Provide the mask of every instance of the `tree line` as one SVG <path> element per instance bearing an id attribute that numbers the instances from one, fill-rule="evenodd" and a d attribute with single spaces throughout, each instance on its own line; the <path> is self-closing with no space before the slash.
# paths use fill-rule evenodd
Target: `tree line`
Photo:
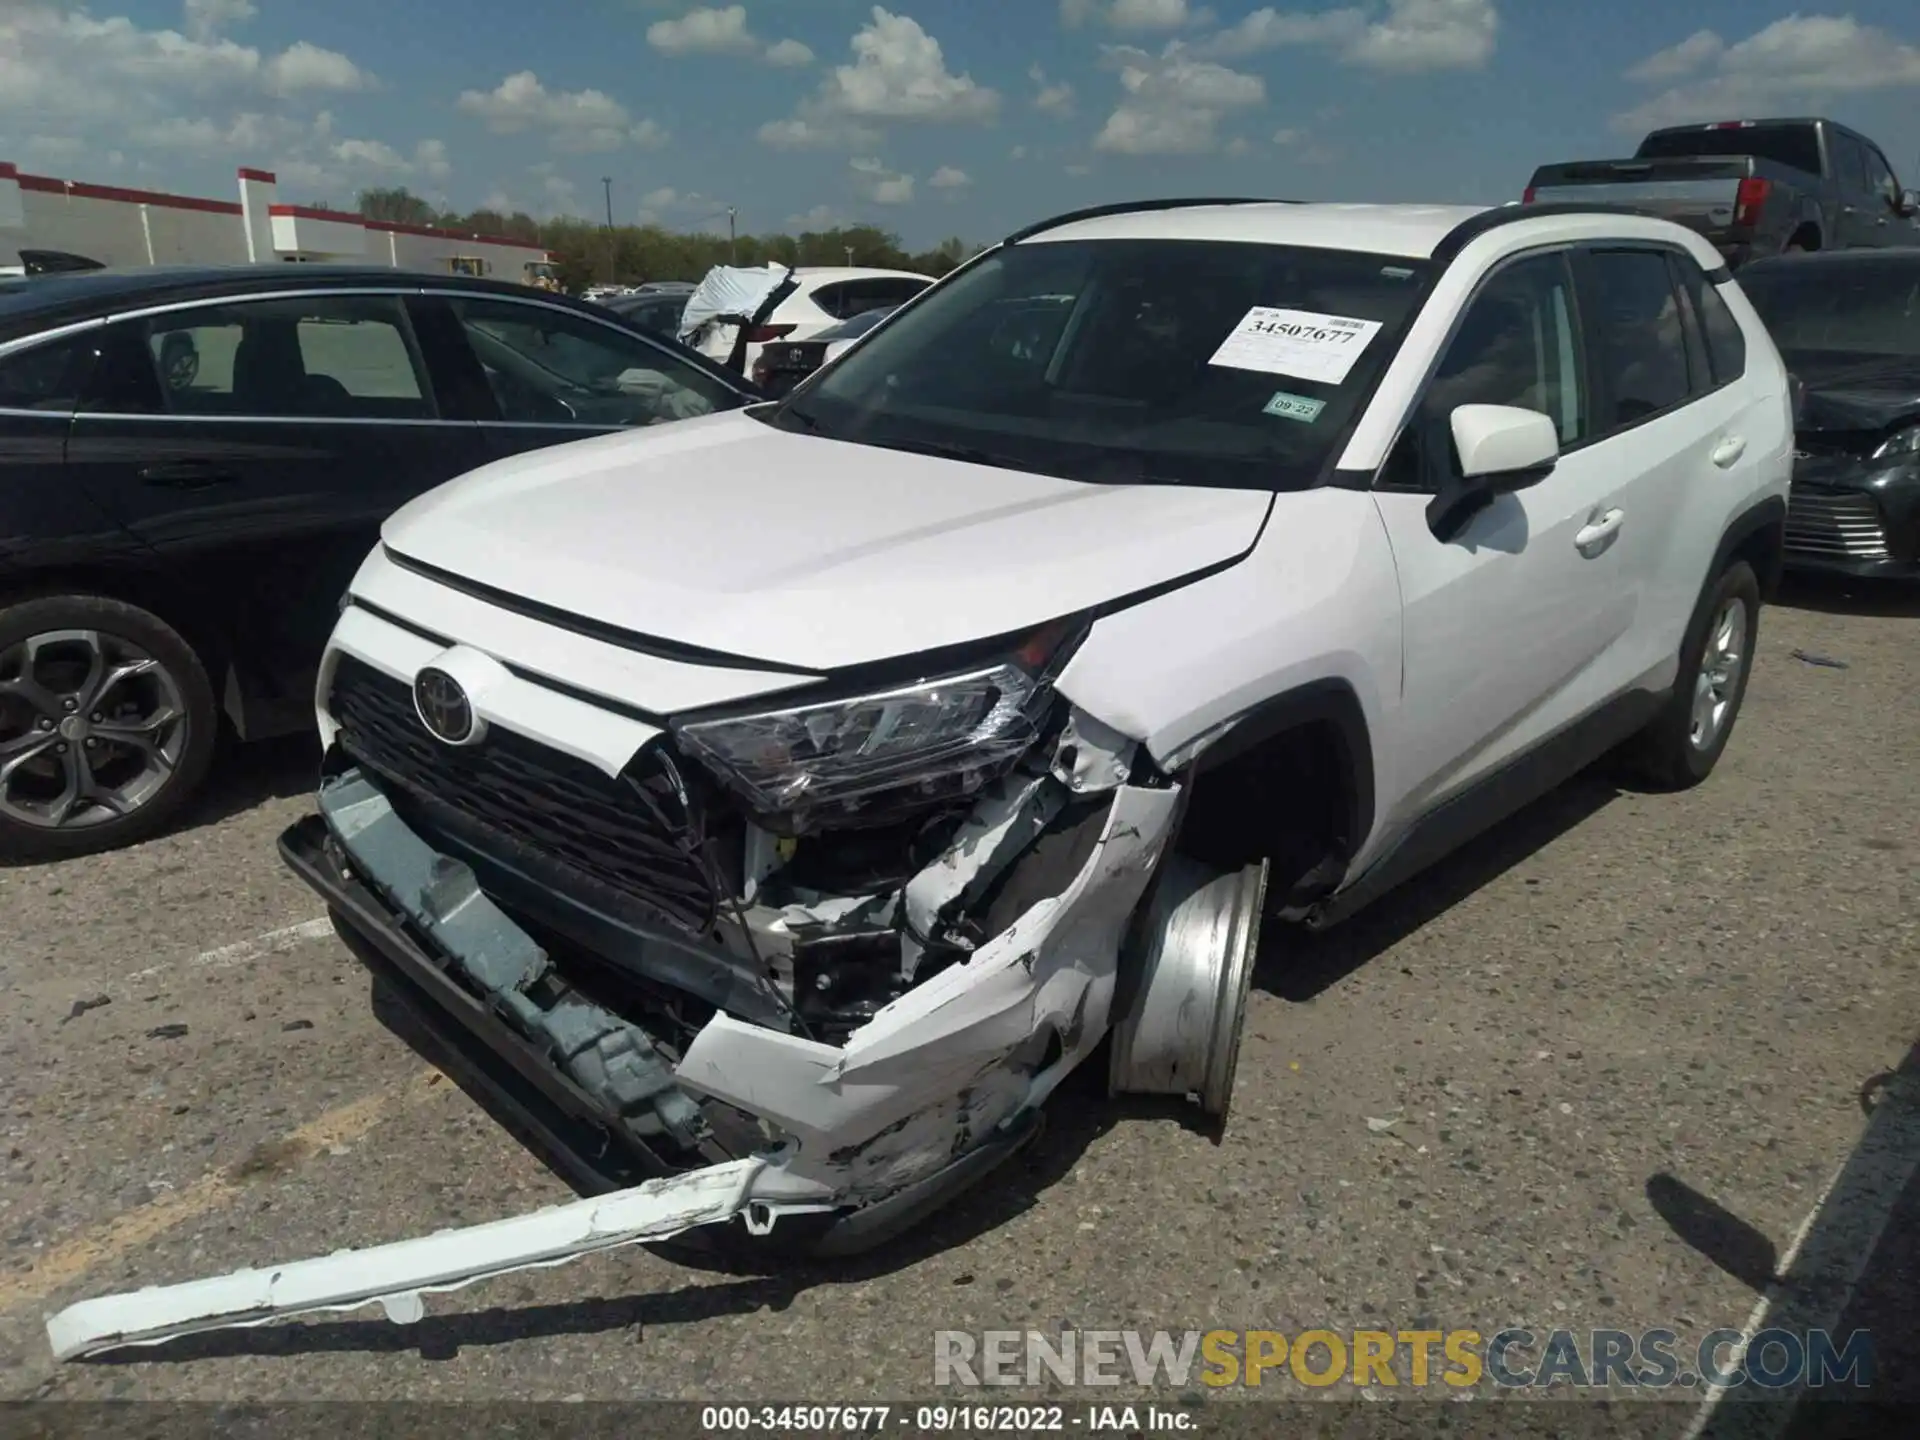
<path id="1" fill-rule="evenodd" d="M 553 256 L 561 285 L 574 294 L 595 283 L 633 284 L 666 280 L 698 281 L 715 265 L 757 266 L 774 261 L 790 267 L 844 265 L 901 269 L 940 277 L 979 249 L 954 236 L 928 252 L 908 252 L 895 234 L 867 225 L 785 234 L 729 236 L 671 231 L 656 224 L 608 227 L 581 218 L 559 217 L 541 221 L 523 212 L 503 213 L 485 208 L 466 213 L 443 211 L 403 187 L 364 189 L 357 197 L 357 211 L 368 219 L 508 237 L 546 248 Z"/>

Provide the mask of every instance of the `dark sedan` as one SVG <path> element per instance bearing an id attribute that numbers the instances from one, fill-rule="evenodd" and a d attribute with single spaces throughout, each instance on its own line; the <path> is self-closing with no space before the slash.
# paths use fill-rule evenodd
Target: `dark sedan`
<path id="1" fill-rule="evenodd" d="M 45 859 L 106 849 L 151 834 L 174 816 L 206 775 L 222 721 L 247 740 L 310 728 L 317 665 L 345 588 L 391 512 L 423 492 L 496 458 L 616 430 L 736 408 L 759 396 L 737 376 L 596 306 L 503 283 L 363 268 L 261 266 L 49 275 L 0 281 L 0 860 Z"/>
<path id="2" fill-rule="evenodd" d="M 1920 250 L 1825 252 L 1756 262 L 1740 271 L 1741 285 L 1760 313 L 1802 391 L 1796 434 L 1797 454 L 1786 541 L 1789 565 L 1866 576 L 1920 576 Z"/>

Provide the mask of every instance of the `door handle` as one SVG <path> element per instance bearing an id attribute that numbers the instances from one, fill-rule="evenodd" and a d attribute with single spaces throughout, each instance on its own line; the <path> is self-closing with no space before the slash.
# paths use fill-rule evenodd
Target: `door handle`
<path id="1" fill-rule="evenodd" d="M 1624 511 L 1617 508 L 1601 512 L 1596 510 L 1582 529 L 1577 532 L 1575 539 L 1577 548 L 1587 558 L 1595 558 L 1609 546 L 1621 528 L 1624 521 Z"/>
<path id="2" fill-rule="evenodd" d="M 157 464 L 138 471 L 141 482 L 152 486 L 185 490 L 198 490 L 235 482 L 239 477 L 236 472 L 211 462 L 199 461 L 185 461 Z"/>
<path id="3" fill-rule="evenodd" d="M 1746 441 L 1740 437 L 1728 437 L 1720 442 L 1713 451 L 1711 457 L 1714 464 L 1721 468 L 1728 468 L 1737 463 L 1746 450 Z"/>

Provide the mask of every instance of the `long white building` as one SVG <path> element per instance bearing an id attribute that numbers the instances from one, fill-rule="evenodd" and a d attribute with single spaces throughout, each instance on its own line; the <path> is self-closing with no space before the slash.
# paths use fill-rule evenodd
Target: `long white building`
<path id="1" fill-rule="evenodd" d="M 239 168 L 237 201 L 167 194 L 25 173 L 10 162 L 0 161 L 0 270 L 18 264 L 17 252 L 36 250 L 74 254 L 112 266 L 293 261 L 375 264 L 410 270 L 479 274 L 520 283 L 541 284 L 552 276 L 551 256 L 544 248 L 511 238 L 370 220 L 356 214 L 279 203 L 276 176 L 264 170 Z"/>

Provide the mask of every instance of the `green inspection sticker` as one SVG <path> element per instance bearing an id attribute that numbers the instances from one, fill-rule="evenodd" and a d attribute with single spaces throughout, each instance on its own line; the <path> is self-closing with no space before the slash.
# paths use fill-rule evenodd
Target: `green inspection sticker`
<path id="1" fill-rule="evenodd" d="M 1324 411 L 1326 401 L 1296 395 L 1286 392 L 1277 392 L 1264 407 L 1265 414 L 1307 423 L 1313 422 Z"/>

